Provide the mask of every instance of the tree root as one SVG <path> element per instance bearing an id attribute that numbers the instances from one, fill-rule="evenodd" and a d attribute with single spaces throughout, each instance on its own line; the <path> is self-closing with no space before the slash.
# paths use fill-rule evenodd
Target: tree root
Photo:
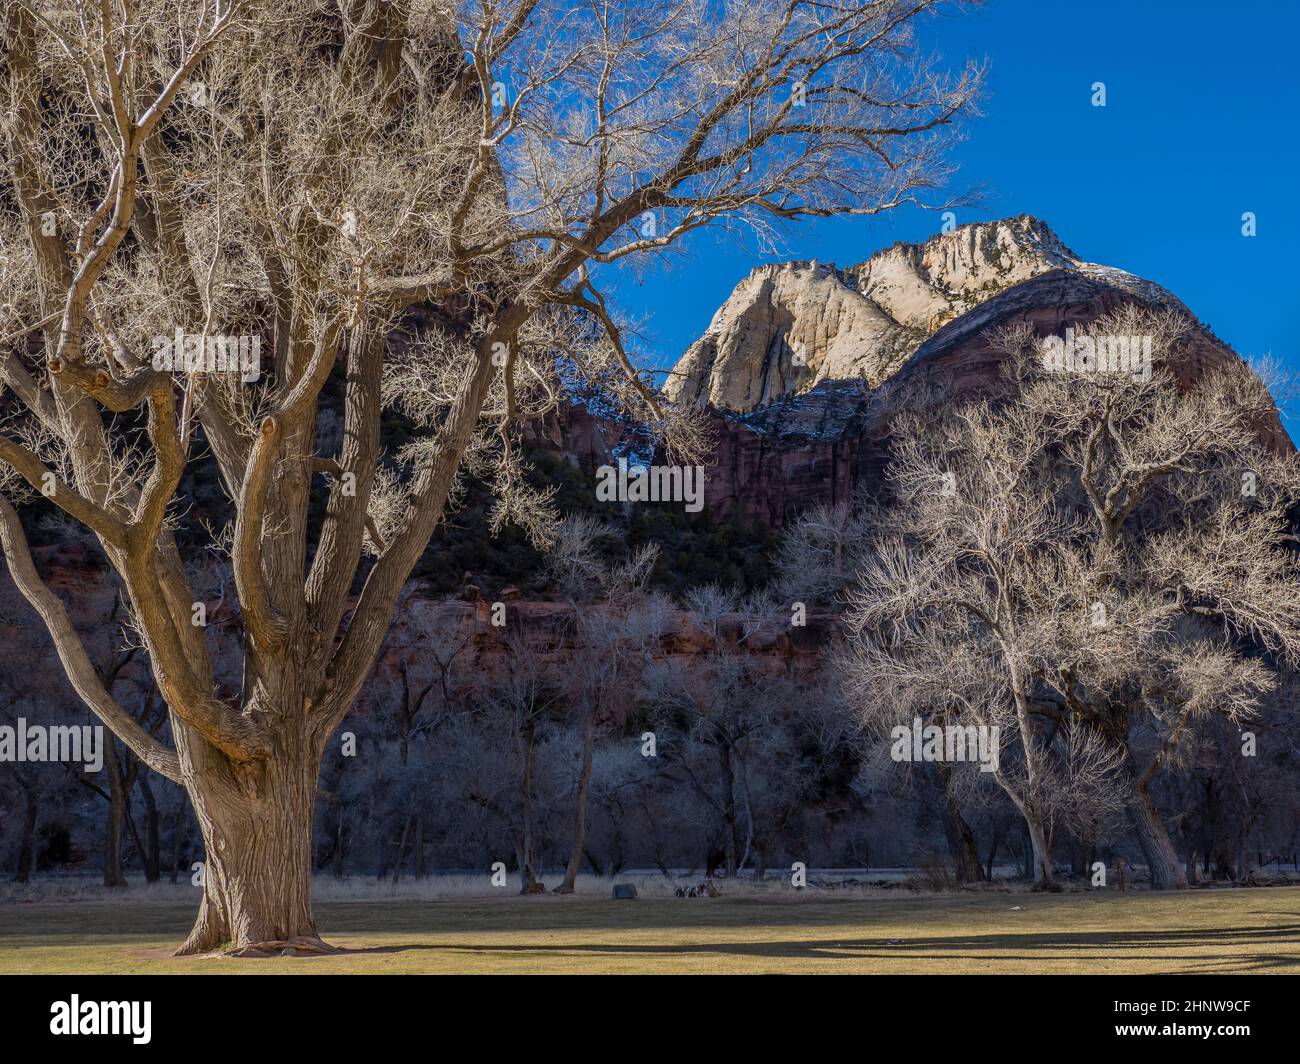
<path id="1" fill-rule="evenodd" d="M 221 956 L 241 958 L 257 958 L 336 955 L 344 951 L 315 936 L 300 935 L 280 940 L 270 940 L 246 944 L 223 951 Z"/>
<path id="2" fill-rule="evenodd" d="M 177 957 L 192 956 L 211 958 L 266 958 L 335 955 L 344 952 L 342 948 L 334 946 L 315 936 L 293 936 L 287 939 L 261 941 L 239 945 L 227 942 L 214 943 L 192 934 L 188 940 L 172 955 Z"/>
<path id="3" fill-rule="evenodd" d="M 200 909 L 195 925 L 183 945 L 175 951 L 174 956 L 193 956 L 207 954 L 219 949 L 229 938 L 224 922 L 218 909 L 205 894 L 200 904 Z"/>

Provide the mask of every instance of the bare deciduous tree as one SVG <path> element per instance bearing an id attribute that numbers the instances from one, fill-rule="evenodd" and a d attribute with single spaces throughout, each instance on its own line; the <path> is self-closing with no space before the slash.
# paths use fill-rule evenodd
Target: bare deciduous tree
<path id="1" fill-rule="evenodd" d="M 589 517 L 579 515 L 564 519 L 547 559 L 547 568 L 574 609 L 573 638 L 586 666 L 570 673 L 565 686 L 569 701 L 580 709 L 582 725 L 582 752 L 576 783 L 573 843 L 564 878 L 556 893 L 573 894 L 585 848 L 597 723 L 600 717 L 627 705 L 636 695 L 641 676 L 667 625 L 668 605 L 661 597 L 645 594 L 645 586 L 658 557 L 657 545 L 643 545 L 621 564 L 609 564 L 600 558 L 595 543 L 608 530 Z M 600 607 L 590 601 L 597 596 L 605 601 Z"/>
<path id="2" fill-rule="evenodd" d="M 555 529 L 545 493 L 529 489 L 518 454 L 517 425 L 561 401 L 556 353 L 607 382 L 681 454 L 701 446 L 691 421 L 663 404 L 628 358 L 615 313 L 596 285 L 610 264 L 646 260 L 704 225 L 738 226 L 769 240 L 780 221 L 846 213 L 871 214 L 928 197 L 947 173 L 942 153 L 953 123 L 972 108 L 981 72 L 946 74 L 918 56 L 913 27 L 939 0 L 836 5 L 786 0 L 710 4 L 681 0 L 581 7 L 544 1 L 325 0 L 13 0 L 0 17 L 5 174 L 0 185 L 0 374 L 26 425 L 0 435 L 6 487 L 25 482 L 95 534 L 121 582 L 171 718 L 174 751 L 144 731 L 105 690 L 58 598 L 40 579 L 13 503 L 0 500 L 0 535 L 13 578 L 44 619 L 78 694 L 151 768 L 184 785 L 195 807 L 207 854 L 201 913 L 182 954 L 227 947 L 250 954 L 321 949 L 309 898 L 311 814 L 322 751 L 369 676 L 404 584 L 426 546 L 462 470 L 493 474 L 500 490 L 497 514 L 544 536 Z M 218 542 L 228 548 L 244 627 L 242 680 L 219 683 L 178 540 L 181 477 L 195 465 L 214 467 L 234 515 Z M 332 376 L 343 386 L 339 453 L 317 454 L 317 419 Z M 384 408 L 400 411 L 424 433 L 381 463 Z M 575 349 L 575 314 L 597 322 L 604 338 Z M 329 485 L 323 517 L 313 521 L 310 499 L 318 477 Z"/>
<path id="3" fill-rule="evenodd" d="M 1159 768 L 1175 765 L 1196 722 L 1218 713 L 1235 722 L 1250 718 L 1274 682 L 1274 668 L 1300 661 L 1300 596 L 1296 596 L 1297 559 L 1286 516 L 1300 495 L 1300 458 L 1264 443 L 1277 410 L 1265 386 L 1243 362 L 1189 374 L 1188 322 L 1178 314 L 1127 304 L 1079 332 L 1099 343 L 1112 335 L 1151 338 L 1152 373 L 1051 371 L 1042 343 L 1023 328 L 997 337 L 1008 355 L 1006 389 L 990 400 L 953 405 L 923 399 L 897 415 L 891 479 L 897 498 L 853 595 L 856 648 L 853 677 L 865 704 L 886 715 L 901 709 L 1003 728 L 1004 753 L 997 777 L 1024 817 L 1033 843 L 1035 879 L 1051 882 L 1051 827 L 1062 815 L 1083 826 L 1105 811 L 1123 777 L 1130 818 L 1157 888 L 1186 886 L 1186 877 L 1148 786 Z M 1131 737 L 1139 723 L 1152 727 L 1159 739 L 1144 766 L 1135 758 Z"/>

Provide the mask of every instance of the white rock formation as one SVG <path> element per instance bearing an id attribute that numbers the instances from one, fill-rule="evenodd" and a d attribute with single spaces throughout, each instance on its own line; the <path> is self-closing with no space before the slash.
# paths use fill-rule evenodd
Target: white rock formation
<path id="1" fill-rule="evenodd" d="M 724 411 L 751 411 L 789 394 L 805 392 L 825 380 L 863 379 L 875 388 L 940 327 L 1007 288 L 1054 269 L 1077 269 L 1084 264 L 1041 221 L 1025 216 L 995 222 L 966 225 L 917 245 L 898 243 L 845 272 L 815 262 L 760 266 L 741 282 L 718 311 L 705 334 L 688 349 L 664 384 L 664 394 L 674 401 L 696 403 L 707 401 Z"/>

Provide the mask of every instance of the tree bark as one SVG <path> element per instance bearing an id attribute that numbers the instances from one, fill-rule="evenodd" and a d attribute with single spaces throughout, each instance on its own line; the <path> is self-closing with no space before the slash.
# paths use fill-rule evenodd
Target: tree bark
<path id="1" fill-rule="evenodd" d="M 1032 851 L 1032 865 L 1028 865 L 1030 854 L 1026 852 L 1027 864 L 1027 877 L 1031 875 L 1036 887 L 1051 887 L 1054 883 L 1050 841 L 1037 799 L 1041 784 L 1040 754 L 1025 692 L 1025 681 L 1016 662 L 1009 660 L 1012 690 L 1017 712 L 1017 720 L 1027 776 L 1027 793 L 1024 797 L 1007 791 L 1023 817 Z M 996 774 L 1002 782 L 1001 772 Z"/>
<path id="2" fill-rule="evenodd" d="M 1023 818 L 1024 830 L 1028 845 L 1024 849 L 1024 864 L 1026 878 L 1031 878 L 1036 888 L 1053 888 L 1055 883 L 1050 839 L 1047 832 L 1045 823 L 1032 803 L 1017 803 Z"/>
<path id="3" fill-rule="evenodd" d="M 1133 789 L 1133 799 L 1129 805 L 1129 817 L 1150 872 L 1152 890 L 1186 889 L 1188 885 L 1186 873 L 1144 779 L 1137 779 Z"/>
<path id="4" fill-rule="evenodd" d="M 286 742 L 283 756 L 241 770 L 215 764 L 187 784 L 198 819 L 205 849 L 204 892 L 196 925 L 177 955 L 191 955 L 221 949 L 242 956 L 328 952 L 332 949 L 319 939 L 310 902 L 312 816 L 318 769 L 315 759 L 297 753 Z"/>

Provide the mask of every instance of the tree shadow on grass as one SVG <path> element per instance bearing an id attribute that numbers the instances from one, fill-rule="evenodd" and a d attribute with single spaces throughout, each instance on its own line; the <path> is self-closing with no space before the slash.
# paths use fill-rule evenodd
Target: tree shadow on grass
<path id="1" fill-rule="evenodd" d="M 348 954 L 389 954 L 430 950 L 453 954 L 511 957 L 535 956 L 682 957 L 711 955 L 751 959 L 886 961 L 895 969 L 899 962 L 968 961 L 974 965 L 1024 963 L 1027 967 L 1071 961 L 1067 951 L 1078 951 L 1077 970 L 1083 974 L 1100 961 L 1151 962 L 1163 971 L 1196 972 L 1260 972 L 1278 969 L 1300 969 L 1300 924 L 1262 928 L 1222 928 L 1158 931 L 1028 932 L 926 937 L 903 940 L 875 937 L 752 942 L 683 942 L 670 944 L 606 943 L 467 944 L 463 943 L 397 945 L 346 950 Z M 1245 951 L 1227 955 L 1215 951 L 1173 956 L 1165 950 L 1224 947 Z"/>

